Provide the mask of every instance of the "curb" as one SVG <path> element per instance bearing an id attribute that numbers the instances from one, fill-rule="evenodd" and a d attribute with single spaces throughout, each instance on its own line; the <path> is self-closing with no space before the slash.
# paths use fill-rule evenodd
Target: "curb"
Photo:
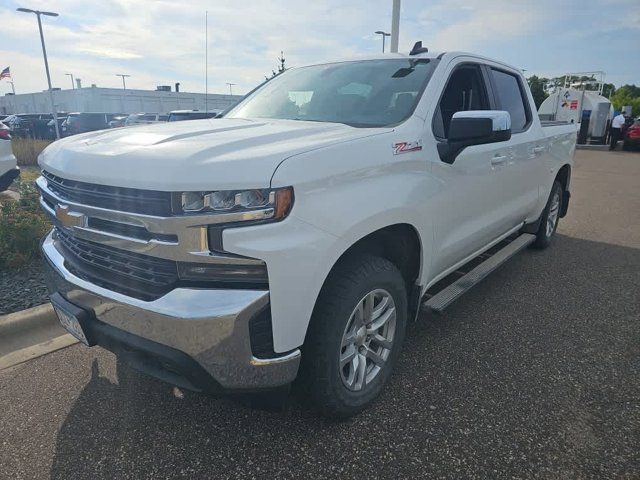
<path id="1" fill-rule="evenodd" d="M 10 367 L 77 343 L 76 339 L 65 331 L 60 325 L 53 309 L 50 304 L 44 304 L 36 307 L 2 316 L 0 316 L 0 370 Z"/>

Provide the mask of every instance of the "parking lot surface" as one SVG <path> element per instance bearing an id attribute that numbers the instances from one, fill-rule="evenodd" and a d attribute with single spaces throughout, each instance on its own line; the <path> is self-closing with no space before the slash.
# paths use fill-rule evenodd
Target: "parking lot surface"
<path id="1" fill-rule="evenodd" d="M 275 478 L 640 478 L 640 154 L 578 151 L 572 178 L 572 198 L 568 217 L 561 221 L 557 238 L 546 252 L 528 250 L 511 260 L 440 316 L 425 314 L 409 328 L 402 358 L 386 391 L 374 406 L 348 422 L 335 423 L 321 419 L 294 394 L 284 412 L 251 409 L 235 399 L 217 399 L 189 392 L 175 396 L 170 387 L 118 365 L 113 355 L 101 349 L 75 346 L 0 373 L 0 477 L 5 478 Z"/>

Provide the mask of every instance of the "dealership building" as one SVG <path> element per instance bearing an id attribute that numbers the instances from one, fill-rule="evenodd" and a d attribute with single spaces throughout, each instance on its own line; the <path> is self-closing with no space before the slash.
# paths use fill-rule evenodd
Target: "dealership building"
<path id="1" fill-rule="evenodd" d="M 243 96 L 222 94 L 208 94 L 171 91 L 171 86 L 160 86 L 156 91 L 144 90 L 108 88 L 90 87 L 63 90 L 53 89 L 54 102 L 58 112 L 86 112 L 131 113 L 143 112 L 154 113 L 165 113 L 175 110 L 223 110 L 239 101 Z M 27 113 L 43 113 L 50 112 L 50 104 L 47 90 L 41 92 L 22 94 L 6 94 L 0 98 L 0 114 Z"/>

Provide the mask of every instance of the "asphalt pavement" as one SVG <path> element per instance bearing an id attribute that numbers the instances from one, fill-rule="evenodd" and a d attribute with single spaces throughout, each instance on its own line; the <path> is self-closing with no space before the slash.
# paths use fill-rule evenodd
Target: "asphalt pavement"
<path id="1" fill-rule="evenodd" d="M 349 422 L 329 422 L 319 417 L 294 393 L 284 411 L 267 411 L 249 407 L 237 399 L 209 397 L 189 392 L 176 395 L 171 387 L 120 366 L 113 355 L 99 348 L 71 347 L 0 373 L 0 477 L 13 479 L 184 478 L 503 478 L 583 479 L 640 478 L 640 154 L 579 151 L 572 179 L 572 199 L 568 217 L 561 221 L 558 237 L 547 251 L 524 251 L 476 287 L 441 316 L 425 314 L 409 328 L 403 355 L 391 382 L 378 403 Z"/>

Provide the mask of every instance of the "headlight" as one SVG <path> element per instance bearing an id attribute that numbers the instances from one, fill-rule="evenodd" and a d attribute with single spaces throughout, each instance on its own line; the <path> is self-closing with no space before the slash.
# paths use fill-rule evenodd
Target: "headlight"
<path id="1" fill-rule="evenodd" d="M 268 219 L 279 220 L 287 216 L 293 204 L 293 191 L 291 187 L 276 189 L 258 189 L 238 191 L 192 192 L 182 192 L 180 199 L 182 213 L 191 214 L 196 213 L 203 214 L 210 213 L 229 214 L 229 222 L 255 220 L 264 220 Z M 246 215 L 254 211 L 260 215 Z M 239 215 L 230 215 L 235 213 Z"/>

